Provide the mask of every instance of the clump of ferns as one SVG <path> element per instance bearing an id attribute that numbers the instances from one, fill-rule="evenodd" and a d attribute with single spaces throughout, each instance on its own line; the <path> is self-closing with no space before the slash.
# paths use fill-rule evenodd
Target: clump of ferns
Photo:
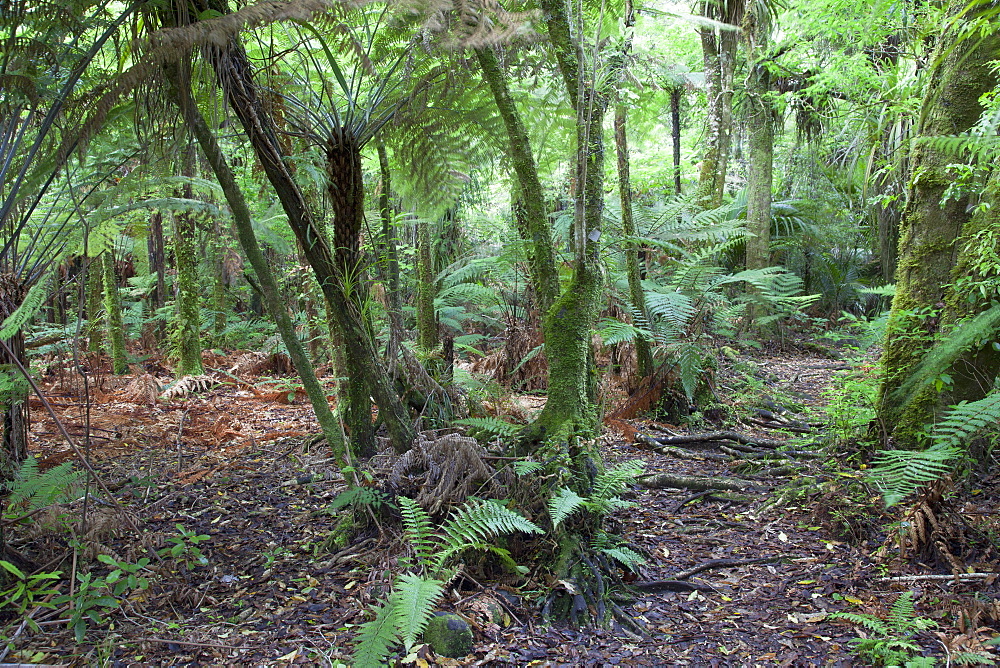
<path id="1" fill-rule="evenodd" d="M 609 513 L 636 505 L 620 496 L 643 470 L 642 462 L 634 460 L 619 464 L 596 475 L 586 497 L 567 487 L 558 487 L 549 499 L 548 508 L 554 537 L 559 546 L 559 556 L 555 565 L 555 575 L 559 586 L 547 597 L 542 610 L 543 616 L 564 618 L 576 625 L 588 619 L 600 624 L 615 619 L 626 628 L 640 635 L 646 634 L 620 607 L 617 600 L 626 600 L 628 589 L 622 577 L 622 569 L 635 572 L 644 561 L 644 557 L 618 537 L 603 530 Z"/>
<path id="2" fill-rule="evenodd" d="M 515 572 L 524 573 L 526 569 L 516 564 L 508 551 L 494 542 L 498 537 L 519 532 L 534 534 L 544 533 L 542 529 L 516 512 L 492 500 L 471 499 L 451 513 L 439 527 L 435 527 L 428 513 L 412 499 L 399 497 L 398 502 L 404 528 L 404 538 L 413 555 L 401 565 L 402 573 L 394 579 L 391 592 L 372 611 L 375 617 L 361 625 L 353 657 L 355 667 L 382 666 L 393 648 L 400 643 L 408 653 L 423 632 L 447 586 L 460 572 L 454 564 L 460 555 L 471 550 L 492 553 Z"/>
<path id="3" fill-rule="evenodd" d="M 860 659 L 869 665 L 900 666 L 933 666 L 936 662 L 921 656 L 914 656 L 923 650 L 913 639 L 917 633 L 936 626 L 935 621 L 916 615 L 912 592 L 903 592 L 894 603 L 885 619 L 866 614 L 846 613 L 835 613 L 830 615 L 830 619 L 842 619 L 864 628 L 867 636 L 850 641 L 854 651 Z"/>

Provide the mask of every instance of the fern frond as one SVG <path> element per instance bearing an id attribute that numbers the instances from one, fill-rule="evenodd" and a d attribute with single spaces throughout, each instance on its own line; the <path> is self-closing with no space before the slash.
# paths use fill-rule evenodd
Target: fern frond
<path id="1" fill-rule="evenodd" d="M 518 475 L 527 475 L 538 471 L 544 468 L 542 464 L 538 462 L 527 460 L 521 460 L 513 462 L 513 466 L 514 472 Z"/>
<path id="2" fill-rule="evenodd" d="M 486 417 L 484 418 L 464 418 L 454 421 L 453 424 L 471 427 L 496 435 L 506 438 L 512 437 L 518 433 L 520 427 L 495 417 Z"/>
<path id="3" fill-rule="evenodd" d="M 551 520 L 554 528 L 571 515 L 578 509 L 584 505 L 585 499 L 569 488 L 562 488 L 548 500 L 548 508 Z"/>
<path id="4" fill-rule="evenodd" d="M 440 538 L 435 535 L 430 517 L 427 513 L 415 500 L 400 496 L 398 500 L 404 526 L 404 536 L 416 556 L 418 565 L 427 568 L 432 562 L 436 551 L 440 544 Z"/>
<path id="5" fill-rule="evenodd" d="M 629 483 L 642 474 L 644 467 L 643 461 L 638 460 L 632 460 L 621 463 L 601 473 L 595 478 L 592 492 L 588 499 L 589 502 L 600 507 L 620 492 L 624 490 Z"/>
<path id="6" fill-rule="evenodd" d="M 39 280 L 28 292 L 18 307 L 5 319 L 0 327 L 0 339 L 5 341 L 9 339 L 16 333 L 38 313 L 48 295 L 49 283 L 45 280 Z"/>
<path id="7" fill-rule="evenodd" d="M 925 620 L 916 616 L 912 592 L 908 591 L 901 593 L 890 609 L 887 622 L 898 633 L 905 634 L 909 634 L 921 628 L 926 628 L 926 623 L 931 620 Z"/>
<path id="8" fill-rule="evenodd" d="M 602 549 L 601 552 L 611 557 L 633 572 L 637 571 L 639 565 L 643 564 L 647 561 L 641 555 L 627 547 L 623 546 L 616 546 Z"/>
<path id="9" fill-rule="evenodd" d="M 543 533 L 542 529 L 516 512 L 494 501 L 471 500 L 451 514 L 442 526 L 446 544 L 452 547 L 456 547 L 469 543 L 478 542 L 497 536 L 516 532 L 533 533 Z"/>
<path id="10" fill-rule="evenodd" d="M 918 490 L 922 486 L 933 482 L 953 471 L 953 461 L 962 456 L 963 452 L 960 448 L 935 445 L 922 451 L 886 450 L 878 453 L 874 459 L 868 479 L 882 490 L 884 500 L 887 506 L 891 506 Z"/>
<path id="11" fill-rule="evenodd" d="M 977 433 L 989 427 L 996 427 L 1000 422 L 1000 392 L 993 392 L 984 398 L 973 402 L 962 402 L 951 407 L 942 420 L 933 427 L 931 435 L 935 443 L 942 447 L 962 448 L 969 439 Z"/>
<path id="12" fill-rule="evenodd" d="M 52 504 L 70 500 L 75 497 L 82 478 L 82 472 L 74 471 L 70 462 L 64 462 L 44 472 L 39 472 L 37 460 L 33 457 L 27 457 L 12 480 L 6 482 L 4 486 L 10 493 L 7 504 L 8 512 L 17 515 L 29 513 Z"/>
<path id="13" fill-rule="evenodd" d="M 391 607 L 387 604 L 375 609 L 375 618 L 360 625 L 357 636 L 358 640 L 353 653 L 353 667 L 358 668 L 381 668 L 385 663 L 385 658 L 389 653 L 389 648 L 397 642 L 399 638 L 391 613 Z"/>
<path id="14" fill-rule="evenodd" d="M 948 333 L 947 337 L 942 338 L 924 357 L 916 369 L 909 375 L 907 379 L 892 395 L 892 400 L 900 405 L 907 405 L 911 397 L 915 396 L 947 370 L 966 351 L 993 336 L 1000 327 L 1000 304 L 996 304 Z"/>
<path id="15" fill-rule="evenodd" d="M 609 346 L 625 342 L 630 342 L 640 339 L 652 340 L 653 336 L 650 331 L 617 320 L 603 319 L 597 323 L 596 330 L 601 337 L 604 345 Z"/>
<path id="16" fill-rule="evenodd" d="M 393 591 L 388 600 L 392 622 L 398 635 L 401 639 L 407 652 L 411 649 L 425 628 L 436 604 L 444 592 L 444 581 L 423 577 L 413 574 L 404 574 L 395 580 Z"/>
<path id="17" fill-rule="evenodd" d="M 890 630 L 886 623 L 869 615 L 850 613 L 838 613 L 830 614 L 830 619 L 843 619 L 864 627 L 869 630 L 884 636 L 889 634 Z"/>

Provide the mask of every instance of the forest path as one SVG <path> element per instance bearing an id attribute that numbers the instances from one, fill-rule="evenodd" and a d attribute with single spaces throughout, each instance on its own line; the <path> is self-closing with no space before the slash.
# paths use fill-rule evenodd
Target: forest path
<path id="1" fill-rule="evenodd" d="M 284 666 L 345 664 L 365 609 L 382 596 L 401 552 L 398 536 L 374 532 L 340 551 L 324 546 L 334 520 L 323 511 L 345 486 L 325 447 L 309 446 L 305 435 L 317 432 L 307 404 L 282 402 L 294 396 L 284 382 L 258 380 L 254 391 L 227 385 L 165 402 L 144 403 L 108 378 L 91 409 L 91 423 L 104 437 L 94 442 L 92 454 L 103 477 L 119 491 L 124 510 L 101 506 L 92 514 L 93 540 L 106 552 L 131 563 L 157 549 L 183 544 L 181 558 L 157 567 L 149 590 L 135 592 L 91 629 L 80 647 L 55 613 L 39 612 L 42 632 L 23 631 L 8 659 L 87 664 L 104 655 L 118 665 Z M 668 580 L 681 571 L 723 558 L 759 562 L 704 571 L 687 579 L 702 590 L 643 594 L 626 610 L 651 631 L 650 639 L 631 639 L 615 630 L 553 628 L 541 625 L 529 591 L 516 598 L 503 584 L 486 583 L 486 589 L 466 586 L 447 602 L 474 620 L 477 629 L 475 652 L 464 660 L 434 659 L 421 652 L 404 665 L 562 666 L 853 666 L 847 642 L 859 636 L 854 625 L 828 618 L 833 611 L 848 611 L 883 616 L 904 586 L 879 584 L 872 556 L 885 537 L 859 531 L 850 542 L 837 534 L 854 521 L 835 481 L 845 473 L 825 472 L 821 461 L 806 462 L 818 481 L 832 484 L 829 492 L 810 486 L 778 508 L 762 508 L 788 480 L 735 470 L 737 462 L 669 458 L 610 434 L 601 439 L 609 463 L 639 458 L 650 472 L 749 479 L 761 487 L 742 502 L 670 489 L 636 489 L 636 507 L 615 513 L 610 526 L 648 555 L 639 580 Z M 817 356 L 781 356 L 736 361 L 720 374 L 720 383 L 744 384 L 780 402 L 796 396 L 798 410 L 822 408 L 822 391 L 840 364 Z M 66 535 L 55 530 L 14 544 L 27 559 L 40 564 L 68 554 Z M 78 434 L 84 415 L 64 377 L 56 377 L 46 387 L 65 423 Z M 68 456 L 51 422 L 36 408 L 35 453 L 52 463 Z M 478 614 L 497 600 L 508 606 L 507 626 L 490 625 Z M 141 536 L 127 528 L 123 512 L 140 526 Z M 749 414 L 748 405 L 731 407 L 734 413 Z M 226 369 L 233 360 L 216 360 L 218 369 Z"/>

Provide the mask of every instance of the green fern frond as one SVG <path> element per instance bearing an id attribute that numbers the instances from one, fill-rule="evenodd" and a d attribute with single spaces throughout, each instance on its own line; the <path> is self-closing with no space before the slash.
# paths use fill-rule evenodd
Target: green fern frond
<path id="1" fill-rule="evenodd" d="M 471 500 L 451 514 L 442 526 L 442 530 L 446 537 L 444 543 L 453 548 L 459 548 L 467 543 L 480 542 L 496 536 L 518 532 L 531 533 L 543 533 L 542 529 L 516 512 L 494 501 Z"/>
<path id="2" fill-rule="evenodd" d="M 602 549 L 601 552 L 611 557 L 628 569 L 634 572 L 637 571 L 638 567 L 647 561 L 641 555 L 627 547 L 623 546 L 616 546 Z"/>
<path id="3" fill-rule="evenodd" d="M 916 615 L 912 592 L 908 591 L 900 594 L 890 610 L 888 617 L 889 626 L 897 633 L 908 635 L 916 631 L 925 629 L 935 625 L 933 621 Z"/>
<path id="4" fill-rule="evenodd" d="M 569 488 L 563 487 L 549 499 L 548 506 L 549 514 L 554 528 L 577 510 L 584 505 L 585 499 Z"/>
<path id="5" fill-rule="evenodd" d="M 977 433 L 990 427 L 996 427 L 1000 422 L 1000 392 L 994 392 L 982 399 L 972 402 L 962 402 L 951 407 L 943 419 L 932 428 L 931 435 L 935 443 L 942 447 L 962 448 L 969 439 Z"/>
<path id="6" fill-rule="evenodd" d="M 674 347 L 674 355 L 680 375 L 681 384 L 686 396 L 689 401 L 693 401 L 699 377 L 703 374 L 702 353 L 701 347 L 697 343 L 685 342 Z"/>
<path id="7" fill-rule="evenodd" d="M 506 438 L 512 437 L 516 435 L 520 429 L 520 427 L 495 417 L 487 417 L 483 418 L 464 418 L 454 421 L 454 424 L 471 427 L 488 433 Z"/>
<path id="8" fill-rule="evenodd" d="M 428 623 L 435 605 L 444 592 L 444 582 L 436 579 L 423 577 L 413 574 L 404 574 L 396 579 L 392 593 L 389 597 L 388 604 L 393 624 L 398 635 L 401 639 L 407 652 L 412 648 Z"/>
<path id="9" fill-rule="evenodd" d="M 609 346 L 627 342 L 631 342 L 641 339 L 652 340 L 653 336 L 649 331 L 617 320 L 603 319 L 596 324 L 596 329 L 601 338 L 604 346 Z"/>
<path id="10" fill-rule="evenodd" d="M 871 482 L 881 489 L 886 506 L 891 506 L 918 490 L 921 486 L 934 482 L 952 471 L 954 461 L 963 455 L 963 451 L 959 448 L 935 445 L 922 451 L 885 450 L 879 452 L 874 459 L 868 478 Z"/>
<path id="11" fill-rule="evenodd" d="M 864 627 L 870 631 L 884 636 L 889 634 L 890 630 L 887 624 L 881 620 L 869 615 L 850 613 L 845 613 L 838 612 L 830 615 L 830 619 L 842 619 Z"/>
<path id="12" fill-rule="evenodd" d="M 514 471 L 517 475 L 528 475 L 543 469 L 544 467 L 541 463 L 528 460 L 519 460 L 512 463 Z"/>
<path id="13" fill-rule="evenodd" d="M 392 616 L 391 606 L 387 604 L 375 609 L 375 618 L 360 625 L 357 636 L 358 640 L 352 656 L 354 668 L 382 668 L 385 664 L 385 658 L 389 653 L 389 649 L 398 642 L 399 638 Z"/>
<path id="14" fill-rule="evenodd" d="M 947 336 L 938 341 L 924 357 L 917 368 L 909 375 L 907 380 L 893 393 L 891 399 L 899 405 L 905 405 L 950 368 L 955 361 L 965 352 L 993 336 L 1000 327 L 1000 304 L 996 304 L 949 332 Z"/>
<path id="15" fill-rule="evenodd" d="M 498 292 L 495 288 L 475 283 L 461 283 L 444 289 L 438 293 L 435 302 L 444 305 L 457 305 L 465 303 L 471 303 L 481 306 L 495 305 L 500 301 Z"/>
<path id="16" fill-rule="evenodd" d="M 31 288 L 18 307 L 5 319 L 0 327 L 0 339 L 6 341 L 23 328 L 39 311 L 48 295 L 49 283 L 45 280 L 39 280 Z"/>
<path id="17" fill-rule="evenodd" d="M 75 497 L 81 483 L 82 472 L 74 471 L 70 462 L 65 462 L 54 467 L 43 473 L 39 472 L 37 460 L 33 457 L 27 457 L 12 480 L 6 482 L 4 486 L 9 492 L 7 507 L 7 514 L 20 515 L 34 511 L 52 504 L 68 501 Z"/>
<path id="18" fill-rule="evenodd" d="M 601 505 L 622 491 L 639 476 L 643 474 L 644 464 L 639 460 L 632 460 L 621 463 L 601 473 L 595 478 L 592 492 L 588 499 L 590 503 Z"/>
<path id="19" fill-rule="evenodd" d="M 398 500 L 404 526 L 404 536 L 416 555 L 418 566 L 427 567 L 432 563 L 436 550 L 440 544 L 440 539 L 434 532 L 431 520 L 427 513 L 415 500 L 400 496 Z"/>

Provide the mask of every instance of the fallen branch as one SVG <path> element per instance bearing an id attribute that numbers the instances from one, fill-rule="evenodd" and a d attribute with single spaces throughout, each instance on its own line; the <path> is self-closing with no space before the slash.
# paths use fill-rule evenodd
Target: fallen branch
<path id="1" fill-rule="evenodd" d="M 636 583 L 632 585 L 636 589 L 648 593 L 675 592 L 700 591 L 716 591 L 712 586 L 687 582 L 679 580 L 659 580 L 653 581 Z"/>
<path id="2" fill-rule="evenodd" d="M 713 453 L 693 452 L 669 446 L 663 446 L 656 442 L 655 438 L 637 431 L 634 437 L 635 443 L 643 445 L 649 449 L 660 454 L 667 455 L 675 458 L 687 460 L 702 461 L 708 460 L 715 461 L 731 461 L 729 456 Z"/>
<path id="3" fill-rule="evenodd" d="M 751 418 L 748 421 L 752 424 L 769 429 L 779 429 L 797 433 L 812 433 L 813 429 L 807 426 L 803 427 L 790 424 L 780 421 L 776 421 L 768 422 Z"/>
<path id="4" fill-rule="evenodd" d="M 707 570 L 721 568 L 749 565 L 778 562 L 781 557 L 768 557 L 748 559 L 719 559 L 711 560 L 700 565 L 686 570 L 674 575 L 674 580 L 685 580 L 692 576 Z"/>
<path id="5" fill-rule="evenodd" d="M 648 489 L 657 489 L 669 487 L 694 490 L 708 490 L 717 489 L 743 492 L 760 488 L 752 482 L 733 478 L 715 478 L 691 476 L 682 476 L 663 473 L 639 476 L 638 481 L 641 486 Z"/>
<path id="6" fill-rule="evenodd" d="M 944 575 L 937 574 L 927 575 L 915 575 L 893 576 L 879 578 L 875 581 L 881 583 L 898 582 L 931 581 L 956 581 L 983 580 L 1000 576 L 1000 573 L 960 573 L 962 574 Z"/>
<path id="7" fill-rule="evenodd" d="M 732 431 L 718 431 L 698 434 L 693 434 L 677 436 L 659 437 L 652 439 L 659 445 L 680 445 L 694 443 L 702 443 L 718 441 L 732 441 L 746 445 L 754 445 L 760 447 L 773 449 L 786 445 L 786 441 L 773 439 L 763 439 L 745 435 Z"/>

